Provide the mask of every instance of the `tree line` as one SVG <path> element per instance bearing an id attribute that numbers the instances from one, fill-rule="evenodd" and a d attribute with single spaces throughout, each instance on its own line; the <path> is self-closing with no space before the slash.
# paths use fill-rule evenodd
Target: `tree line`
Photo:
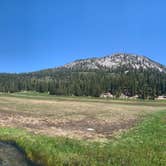
<path id="1" fill-rule="evenodd" d="M 10 93 L 22 91 L 36 91 L 42 93 L 47 92 L 52 95 L 61 95 L 72 96 L 70 95 L 79 96 L 91 96 L 98 97 L 101 93 L 106 92 L 110 92 L 118 98 L 122 93 L 130 97 L 137 95 L 140 97 L 138 98 L 146 99 L 148 98 L 153 99 L 158 96 L 162 95 L 166 95 L 166 74 L 157 71 L 149 70 L 144 71 L 142 70 L 132 70 L 124 72 L 124 70 L 117 69 L 117 70 L 113 72 L 107 71 L 71 71 L 59 70 L 55 71 L 51 70 L 47 70 L 34 73 L 16 74 L 0 74 L 0 92 L 5 92 Z"/>

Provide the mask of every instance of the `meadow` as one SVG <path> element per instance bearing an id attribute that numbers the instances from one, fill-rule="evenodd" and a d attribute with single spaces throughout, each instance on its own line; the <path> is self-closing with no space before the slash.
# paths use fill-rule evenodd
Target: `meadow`
<path id="1" fill-rule="evenodd" d="M 66 97 L 50 96 L 46 94 L 28 93 L 18 93 L 14 94 L 0 94 L 0 140 L 14 143 L 22 149 L 30 160 L 35 161 L 37 164 L 45 166 L 68 165 L 97 165 L 102 166 L 111 165 L 115 166 L 124 165 L 137 165 L 141 166 L 158 165 L 164 166 L 166 162 L 166 102 L 162 101 L 116 100 L 109 100 L 96 98 L 76 97 Z"/>

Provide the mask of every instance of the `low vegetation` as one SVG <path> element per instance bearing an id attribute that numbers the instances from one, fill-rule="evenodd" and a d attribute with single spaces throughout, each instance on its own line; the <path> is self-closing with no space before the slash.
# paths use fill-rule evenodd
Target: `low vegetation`
<path id="1" fill-rule="evenodd" d="M 147 166 L 151 165 L 158 166 L 158 165 L 165 166 L 166 164 L 166 112 L 160 112 L 154 113 L 145 118 L 145 120 L 132 130 L 104 143 L 98 142 L 92 142 L 61 137 L 51 137 L 39 135 L 35 135 L 18 129 L 8 128 L 0 128 L 0 140 L 10 142 L 10 141 L 14 142 L 23 149 L 29 158 L 37 163 L 45 166 L 66 165 L 93 165 L 104 166 L 109 165 L 118 166 L 122 165 Z"/>

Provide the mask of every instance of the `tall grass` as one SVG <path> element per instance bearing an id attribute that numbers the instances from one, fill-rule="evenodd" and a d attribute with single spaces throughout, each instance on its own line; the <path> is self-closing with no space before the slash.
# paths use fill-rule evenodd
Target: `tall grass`
<path id="1" fill-rule="evenodd" d="M 74 166 L 106 166 L 110 165 L 117 166 L 166 166 L 166 112 L 162 112 L 160 113 L 156 113 L 148 117 L 137 127 L 127 133 L 124 134 L 119 138 L 103 143 L 91 142 L 71 139 L 67 138 L 59 137 L 53 138 L 45 136 L 35 135 L 26 132 L 18 129 L 6 128 L 0 128 L 0 141 L 12 141 L 16 143 L 20 148 L 24 149 L 25 153 L 27 154 L 28 158 L 37 163 L 44 166 L 59 166 L 63 165 Z"/>

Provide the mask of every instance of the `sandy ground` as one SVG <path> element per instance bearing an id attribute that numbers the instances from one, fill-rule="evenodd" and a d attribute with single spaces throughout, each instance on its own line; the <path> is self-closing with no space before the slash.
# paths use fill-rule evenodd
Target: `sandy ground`
<path id="1" fill-rule="evenodd" d="M 164 110 L 166 107 L 166 103 L 160 105 L 157 103 L 152 105 L 148 104 L 144 105 L 136 102 L 133 104 L 132 102 L 128 103 L 124 102 L 119 103 L 115 102 L 91 102 L 81 101 L 51 100 L 31 99 L 12 97 L 6 97 L 0 96 L 0 126 L 6 127 L 10 127 L 23 128 L 31 132 L 39 134 L 43 134 L 53 136 L 66 136 L 72 138 L 77 138 L 94 140 L 99 139 L 106 139 L 114 136 L 118 133 L 133 127 L 145 115 L 157 111 Z"/>

